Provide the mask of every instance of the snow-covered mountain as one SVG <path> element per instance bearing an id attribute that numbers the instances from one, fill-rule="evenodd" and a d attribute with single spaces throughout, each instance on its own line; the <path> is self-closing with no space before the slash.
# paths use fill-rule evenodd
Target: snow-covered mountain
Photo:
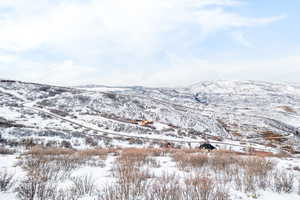
<path id="1" fill-rule="evenodd" d="M 48 85 L 5 80 L 0 80 L 0 140 L 9 143 L 26 143 L 29 139 L 35 143 L 49 145 L 61 145 L 62 141 L 70 143 L 74 147 L 81 147 L 85 145 L 113 146 L 118 145 L 128 146 L 133 145 L 154 145 L 165 142 L 172 142 L 178 145 L 187 144 L 197 145 L 202 141 L 208 140 L 213 143 L 247 146 L 276 150 L 299 151 L 300 119 L 300 84 L 279 84 L 263 82 L 245 81 L 228 81 L 202 82 L 183 88 L 114 87 L 97 86 L 61 87 Z"/>

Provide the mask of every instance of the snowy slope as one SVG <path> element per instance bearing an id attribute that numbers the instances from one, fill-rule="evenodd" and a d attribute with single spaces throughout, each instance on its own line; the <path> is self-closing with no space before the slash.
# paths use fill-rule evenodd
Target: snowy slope
<path id="1" fill-rule="evenodd" d="M 300 113 L 300 85 L 294 84 L 281 84 L 247 81 L 240 82 L 232 81 L 203 82 L 184 88 L 169 88 L 121 87 L 85 86 L 72 88 L 13 81 L 0 80 L 0 131 L 1 137 L 7 140 L 19 141 L 33 137 L 37 143 L 46 142 L 53 140 L 66 140 L 78 148 L 84 144 L 87 137 L 93 137 L 98 145 L 133 145 L 153 144 L 168 140 L 173 142 L 180 141 L 187 146 L 187 141 L 195 142 L 207 140 L 214 142 L 232 143 L 246 146 L 253 145 L 268 146 L 278 150 L 286 150 L 288 145 L 294 151 L 299 151 Z M 141 124 L 142 120 L 147 120 L 153 123 L 145 125 Z"/>

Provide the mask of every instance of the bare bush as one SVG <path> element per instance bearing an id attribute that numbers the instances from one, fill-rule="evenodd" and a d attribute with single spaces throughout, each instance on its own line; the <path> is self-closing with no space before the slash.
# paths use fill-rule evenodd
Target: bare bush
<path id="1" fill-rule="evenodd" d="M 275 167 L 276 165 L 277 164 L 267 159 L 259 157 L 250 157 L 242 159 L 241 159 L 237 161 L 237 165 L 240 169 L 244 170 L 238 173 L 243 175 L 241 180 L 239 177 L 235 177 L 236 184 L 235 184 L 239 190 L 241 190 L 243 185 L 244 192 L 253 192 L 258 188 L 265 190 L 271 184 L 270 179 L 270 175 L 272 171 Z M 241 181 L 242 179 L 242 184 L 241 185 Z"/>
<path id="2" fill-rule="evenodd" d="M 94 181 L 91 177 L 92 176 L 82 176 L 78 177 L 72 177 L 71 180 L 73 184 L 70 190 L 72 194 L 72 195 L 77 196 L 91 195 L 95 192 L 96 188 Z"/>
<path id="3" fill-rule="evenodd" d="M 107 148 L 107 149 L 100 148 L 81 150 L 68 149 L 60 148 L 45 148 L 35 147 L 26 154 L 35 157 L 49 160 L 53 160 L 60 161 L 62 165 L 66 162 L 71 163 L 75 165 L 86 164 L 86 162 L 90 160 L 95 157 L 95 158 L 103 160 L 106 160 L 108 154 L 113 153 L 117 153 L 116 149 Z"/>
<path id="4" fill-rule="evenodd" d="M 57 189 L 55 185 L 50 182 L 45 181 L 37 179 L 34 177 L 28 176 L 27 178 L 22 181 L 21 182 L 16 189 L 18 199 L 23 200 L 56 200 L 56 191 Z"/>
<path id="5" fill-rule="evenodd" d="M 236 173 L 234 176 L 233 181 L 234 181 L 234 185 L 236 190 L 241 191 L 243 190 L 243 180 L 240 173 Z"/>
<path id="6" fill-rule="evenodd" d="M 17 151 L 9 149 L 4 147 L 0 147 L 0 154 L 5 155 L 13 154 Z"/>
<path id="7" fill-rule="evenodd" d="M 274 191 L 278 192 L 279 193 L 283 192 L 286 193 L 291 193 L 293 190 L 294 185 L 294 181 L 295 177 L 294 174 L 281 171 L 276 171 L 273 177 L 274 179 Z"/>
<path id="8" fill-rule="evenodd" d="M 247 192 L 254 192 L 256 191 L 256 187 L 255 176 L 254 177 L 253 171 L 249 170 L 246 170 L 246 171 L 243 177 L 243 182 L 242 182 L 244 187 L 244 191 Z"/>
<path id="9" fill-rule="evenodd" d="M 71 142 L 67 141 L 68 140 L 63 140 L 60 145 L 61 147 L 71 149 L 72 147 L 72 146 Z"/>
<path id="10" fill-rule="evenodd" d="M 188 154 L 183 152 L 179 152 L 174 154 L 173 153 L 173 158 L 176 162 L 177 165 L 179 169 L 184 170 L 190 169 L 193 168 L 200 168 L 204 166 L 204 165 L 208 163 L 208 158 L 207 154 L 199 153 L 201 154 Z"/>
<path id="11" fill-rule="evenodd" d="M 92 157 L 96 157 L 101 159 L 102 160 L 106 160 L 107 156 L 111 153 L 115 153 L 116 151 L 115 149 L 105 148 L 107 149 L 100 148 L 96 148 L 94 149 L 90 149 L 78 151 L 76 154 L 76 156 L 80 157 L 80 159 L 88 159 Z"/>
<path id="12" fill-rule="evenodd" d="M 129 164 L 130 165 L 135 166 L 139 166 L 139 167 L 147 163 L 147 156 L 149 156 L 149 151 L 148 153 L 147 149 L 140 149 L 130 148 L 128 149 L 124 149 L 121 153 L 120 157 L 119 158 L 119 162 L 124 162 Z"/>
<path id="13" fill-rule="evenodd" d="M 216 186 L 216 188 L 214 196 L 214 200 L 229 200 L 230 198 L 229 192 L 227 188 L 223 185 L 218 184 L 220 185 Z"/>
<path id="14" fill-rule="evenodd" d="M 149 187 L 149 191 L 145 191 L 145 192 L 146 200 L 154 200 L 152 199 L 161 200 L 182 200 L 183 198 L 183 193 L 181 185 L 180 187 L 179 179 L 173 175 L 169 176 L 160 178 L 155 182 Z M 171 181 L 166 181 L 169 180 Z"/>
<path id="15" fill-rule="evenodd" d="M 58 177 L 61 179 L 68 177 L 73 170 L 91 160 L 92 155 L 104 156 L 103 152 L 99 150 L 95 150 L 93 151 L 89 150 L 77 151 L 69 149 L 53 148 L 43 148 L 35 147 L 23 156 L 23 159 L 19 163 L 25 170 L 30 172 L 33 171 L 35 172 L 38 171 L 40 172 L 38 173 L 47 174 L 43 172 L 49 168 L 49 172 L 57 173 L 57 176 L 53 176 L 54 174 L 50 177 Z"/>
<path id="16" fill-rule="evenodd" d="M 86 145 L 95 146 L 99 145 L 98 144 L 97 139 L 96 139 L 92 137 L 86 137 L 85 140 Z"/>
<path id="17" fill-rule="evenodd" d="M 0 171 L 0 191 L 5 192 L 3 191 L 8 191 L 12 186 L 14 182 L 13 179 L 14 179 L 14 175 L 10 173 L 6 170 L 2 170 L 4 171 Z"/>
<path id="18" fill-rule="evenodd" d="M 30 200 L 30 194 L 34 193 L 34 198 L 41 200 L 46 196 L 50 200 L 75 200 L 79 199 L 84 195 L 94 195 L 98 193 L 98 199 L 103 200 L 128 200 L 139 199 L 150 200 L 154 199 L 161 200 L 193 200 L 197 199 L 210 200 L 229 200 L 228 186 L 234 185 L 237 190 L 247 193 L 254 193 L 259 189 L 272 189 L 277 192 L 283 192 L 288 193 L 293 191 L 293 186 L 294 176 L 291 174 L 280 172 L 273 173 L 276 168 L 276 163 L 265 157 L 261 157 L 256 155 L 249 155 L 236 152 L 227 151 L 218 151 L 209 153 L 205 153 L 197 149 L 158 149 L 152 148 L 104 149 L 100 148 L 83 150 L 77 150 L 58 148 L 43 148 L 33 147 L 29 152 L 24 155 L 21 165 L 27 173 L 28 177 L 18 188 L 19 191 L 28 191 L 26 192 L 18 192 L 18 196 L 25 198 L 20 200 Z M 100 191 L 96 191 L 96 187 L 90 176 L 78 177 L 71 178 L 72 186 L 66 191 L 58 191 L 54 184 L 50 184 L 70 177 L 70 173 L 79 166 L 83 165 L 88 165 L 103 166 L 99 164 L 104 162 L 108 155 L 116 154 L 115 163 L 112 169 L 112 174 L 114 178 L 112 183 Z M 167 156 L 171 156 L 176 163 L 177 167 L 181 170 L 180 174 L 189 175 L 184 178 L 171 174 L 165 173 L 161 176 L 157 177 L 150 173 L 149 167 L 154 168 L 160 167 L 164 162 L 160 162 L 154 156 Z M 28 184 L 24 186 L 26 180 Z"/>
<path id="19" fill-rule="evenodd" d="M 147 159 L 148 165 L 149 166 L 153 168 L 157 168 L 161 167 L 160 162 L 154 158 L 149 158 Z"/>
<path id="20" fill-rule="evenodd" d="M 137 199 L 154 200 L 194 200 L 198 199 L 205 200 L 229 200 L 229 194 L 227 188 L 220 184 L 217 184 L 215 180 L 201 174 L 187 178 L 184 182 L 181 182 L 181 178 L 178 176 L 164 172 L 162 176 L 144 182 L 144 187 L 140 187 L 139 190 L 136 190 L 137 185 L 133 185 L 128 183 L 125 185 L 121 182 L 118 181 L 114 184 L 106 188 L 100 193 L 98 199 L 103 200 L 132 200 Z"/>
<path id="21" fill-rule="evenodd" d="M 37 200 L 57 200 L 56 195 L 57 197 L 57 186 L 51 182 L 38 182 L 37 186 L 36 197 Z"/>
<path id="22" fill-rule="evenodd" d="M 162 156 L 166 155 L 169 151 L 168 149 L 160 148 L 148 148 L 148 150 L 150 153 L 150 155 L 155 157 Z"/>
<path id="23" fill-rule="evenodd" d="M 197 176 L 192 177 L 188 178 L 185 182 L 186 182 L 187 189 L 185 193 L 185 196 L 189 198 L 187 199 L 195 199 L 208 200 L 212 200 L 214 196 L 214 194 L 215 182 L 210 178 L 206 176 L 199 175 Z"/>
<path id="24" fill-rule="evenodd" d="M 102 200 L 113 200 L 117 199 L 119 200 L 138 199 L 145 194 L 148 187 L 147 178 L 149 178 L 149 175 L 145 172 L 135 172 L 133 173 L 129 172 L 130 170 L 134 171 L 136 169 L 126 169 L 122 168 L 124 169 L 120 169 L 119 176 L 117 179 L 116 183 L 109 186 L 104 189 L 103 193 L 99 198 Z"/>
<path id="25" fill-rule="evenodd" d="M 186 154 L 182 152 L 178 153 L 176 153 L 172 155 L 174 160 L 176 161 L 176 163 L 177 167 L 181 170 L 186 170 L 188 167 L 189 166 L 187 161 L 188 159 Z"/>
<path id="26" fill-rule="evenodd" d="M 81 161 L 73 158 L 67 155 L 57 156 L 49 155 L 51 156 L 25 156 L 19 161 L 18 165 L 20 165 L 27 173 L 27 175 L 44 181 L 53 180 L 51 181 L 63 180 L 69 177 L 73 170 L 79 166 Z"/>
<path id="27" fill-rule="evenodd" d="M 188 161 L 191 166 L 195 168 L 198 168 L 204 166 L 206 163 L 207 165 L 208 159 L 208 158 L 207 154 L 198 154 L 194 155 L 190 155 Z"/>
<path id="28" fill-rule="evenodd" d="M 300 194 L 300 178 L 298 181 L 298 191 L 297 192 L 299 196 Z"/>
<path id="29" fill-rule="evenodd" d="M 18 187 L 16 188 L 17 196 L 20 200 L 33 200 L 36 194 L 37 188 L 37 183 L 33 177 L 28 177 L 20 183 Z"/>
<path id="30" fill-rule="evenodd" d="M 148 180 L 151 176 L 149 172 L 148 168 L 143 170 L 141 167 L 142 163 L 146 163 L 146 154 L 143 150 L 141 156 L 137 156 L 137 158 L 130 156 L 133 155 L 138 155 L 135 150 L 130 149 L 130 152 L 122 152 L 120 157 L 117 161 L 116 165 L 113 169 L 113 176 L 117 179 L 115 183 L 105 188 L 104 193 L 99 199 L 104 199 L 108 200 L 117 199 L 123 200 L 132 199 L 137 199 L 145 193 L 148 184 Z"/>
<path id="31" fill-rule="evenodd" d="M 149 179 L 151 176 L 148 170 L 143 170 L 139 168 L 123 165 L 117 165 L 116 169 L 116 174 L 118 179 L 117 181 L 120 186 L 122 191 L 126 194 L 130 194 L 131 193 L 132 195 L 139 196 L 143 191 L 146 187 L 147 179 Z"/>
<path id="32" fill-rule="evenodd" d="M 117 200 L 115 199 L 121 200 L 125 200 L 123 197 L 122 199 L 123 195 L 121 193 L 120 188 L 113 184 L 111 185 L 110 185 L 106 187 L 101 191 L 99 191 L 97 195 L 99 200 Z"/>
<path id="33" fill-rule="evenodd" d="M 229 155 L 226 153 L 221 152 L 217 152 L 210 158 L 209 163 L 212 168 L 216 173 L 221 170 L 224 171 L 229 168 L 233 165 L 236 165 L 238 162 L 237 156 Z"/>
<path id="34" fill-rule="evenodd" d="M 276 163 L 264 158 L 256 157 L 252 157 L 244 159 L 243 159 L 239 162 L 240 166 L 247 169 L 251 169 L 256 175 L 265 174 L 272 170 L 273 170 L 276 165 Z"/>
<path id="35" fill-rule="evenodd" d="M 28 153 L 26 153 L 27 155 L 38 156 L 53 156 L 66 155 L 70 155 L 76 152 L 72 149 L 56 148 L 42 148 L 38 146 L 34 146 Z"/>
<path id="36" fill-rule="evenodd" d="M 20 162 L 19 165 L 27 172 L 28 176 L 31 176 L 37 179 L 41 179 L 45 181 L 52 180 L 61 180 L 67 178 L 70 174 L 74 168 L 70 163 L 65 161 L 66 160 L 54 160 L 56 161 L 39 158 L 39 159 L 35 158 L 27 157 Z"/>

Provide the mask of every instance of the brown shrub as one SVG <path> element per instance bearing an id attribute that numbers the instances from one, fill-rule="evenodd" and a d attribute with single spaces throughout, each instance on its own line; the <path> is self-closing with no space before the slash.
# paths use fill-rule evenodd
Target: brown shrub
<path id="1" fill-rule="evenodd" d="M 182 152 L 178 153 L 180 152 L 173 154 L 172 156 L 173 158 L 176 162 L 177 167 L 181 170 L 186 170 L 187 168 L 188 167 L 189 167 L 187 154 L 186 154 Z"/>
<path id="2" fill-rule="evenodd" d="M 270 160 L 264 158 L 258 157 L 247 157 L 249 158 L 242 159 L 238 162 L 241 167 L 253 173 L 258 176 L 262 174 L 266 174 L 274 169 L 276 165 L 276 163 Z"/>
<path id="3" fill-rule="evenodd" d="M 127 165 L 135 166 L 139 166 L 139 167 L 147 163 L 147 159 L 146 159 L 150 154 L 150 152 L 146 149 L 128 148 L 129 149 L 124 149 L 121 153 L 118 159 L 119 164 L 120 163 L 123 163 Z"/>
<path id="4" fill-rule="evenodd" d="M 209 161 L 211 166 L 213 170 L 217 171 L 222 170 L 224 171 L 232 165 L 235 165 L 238 161 L 238 157 L 235 155 L 226 155 L 228 154 L 217 152 L 219 153 L 216 153 L 212 156 L 211 156 Z"/>
<path id="5" fill-rule="evenodd" d="M 204 166 L 204 165 L 208 163 L 208 158 L 207 154 L 201 153 L 193 154 L 189 154 L 182 152 L 178 152 L 172 155 L 174 160 L 175 160 L 178 167 L 182 170 L 184 170 L 194 168 L 200 168 Z"/>
<path id="6" fill-rule="evenodd" d="M 191 154 L 193 155 L 189 155 L 189 157 L 188 161 L 191 166 L 197 168 L 201 167 L 208 163 L 208 158 L 207 154 Z"/>
<path id="7" fill-rule="evenodd" d="M 185 187 L 184 192 L 184 199 L 188 199 L 193 200 L 193 199 L 210 200 L 225 200 L 229 199 L 229 195 L 227 189 L 222 185 L 218 183 L 207 175 L 208 174 L 199 174 L 190 177 L 185 180 L 186 189 Z"/>
<path id="8" fill-rule="evenodd" d="M 49 156 L 66 155 L 70 155 L 76 152 L 77 151 L 72 149 L 58 148 L 43 148 L 39 146 L 34 146 L 31 150 L 26 153 L 27 155 L 38 156 Z"/>
<path id="9" fill-rule="evenodd" d="M 106 159 L 108 155 L 108 154 L 117 152 L 117 150 L 116 149 L 108 148 L 96 148 L 94 149 L 90 149 L 77 151 L 76 156 L 77 156 L 82 159 L 87 159 L 95 156 L 103 160 L 107 160 Z"/>

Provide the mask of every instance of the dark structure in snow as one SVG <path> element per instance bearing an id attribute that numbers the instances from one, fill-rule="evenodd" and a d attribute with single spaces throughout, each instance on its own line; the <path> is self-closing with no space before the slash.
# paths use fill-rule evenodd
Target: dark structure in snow
<path id="1" fill-rule="evenodd" d="M 159 145 L 163 148 L 174 148 L 174 144 L 170 142 L 165 142 L 167 143 L 161 143 L 161 145 Z"/>
<path id="2" fill-rule="evenodd" d="M 208 143 L 207 143 L 200 145 L 200 147 L 198 148 L 208 150 L 210 151 L 215 149 L 217 148 L 212 145 Z"/>

